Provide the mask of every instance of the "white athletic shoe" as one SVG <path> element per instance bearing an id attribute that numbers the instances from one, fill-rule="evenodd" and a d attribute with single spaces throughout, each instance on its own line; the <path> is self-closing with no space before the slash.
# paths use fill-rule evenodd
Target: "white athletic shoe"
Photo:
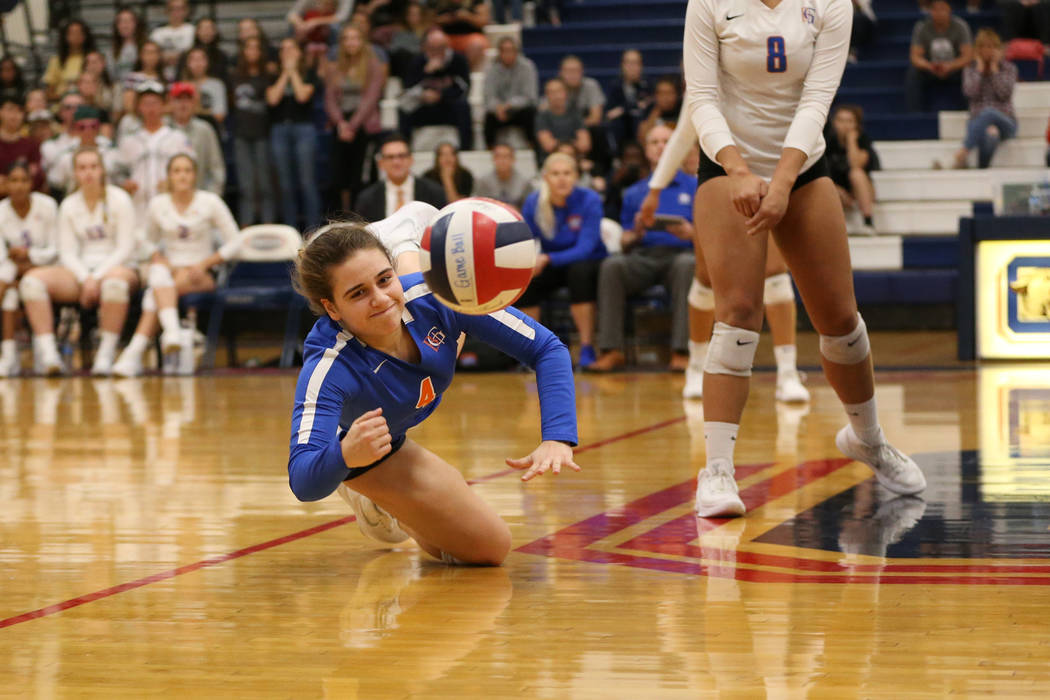
<path id="1" fill-rule="evenodd" d="M 109 377 L 113 372 L 113 357 L 96 352 L 91 371 L 92 376 Z"/>
<path id="2" fill-rule="evenodd" d="M 20 372 L 21 368 L 18 355 L 16 354 L 7 358 L 0 359 L 0 378 L 4 378 L 17 376 Z"/>
<path id="3" fill-rule="evenodd" d="M 779 372 L 777 378 L 777 383 L 775 397 L 777 401 L 790 402 L 805 402 L 810 400 L 810 392 L 803 386 L 801 377 L 798 371 L 791 371 Z"/>
<path id="4" fill-rule="evenodd" d="M 685 384 L 682 391 L 683 398 L 690 399 L 701 399 L 703 394 L 703 376 L 704 372 L 703 367 L 695 367 L 690 362 L 685 371 Z"/>
<path id="5" fill-rule="evenodd" d="M 34 366 L 36 373 L 43 376 L 52 377 L 59 376 L 65 373 L 65 367 L 61 358 L 56 351 L 49 351 L 45 350 L 38 353 L 34 351 Z"/>
<path id="6" fill-rule="evenodd" d="M 695 511 L 701 517 L 734 517 L 744 515 L 746 508 L 739 496 L 738 488 L 734 476 L 735 471 L 733 466 L 728 460 L 720 459 L 712 462 L 699 472 L 697 482 L 697 489 L 695 503 Z"/>
<path id="7" fill-rule="evenodd" d="M 337 488 L 337 492 L 350 506 L 355 514 L 357 523 L 362 533 L 370 538 L 387 543 L 397 544 L 404 541 L 409 537 L 400 527 L 397 520 L 367 497 L 351 489 L 343 482 Z"/>
<path id="8" fill-rule="evenodd" d="M 367 227 L 383 244 L 395 260 L 402 253 L 420 249 L 420 243 L 427 227 L 439 210 L 428 203 L 416 201 L 407 204 L 392 216 L 371 224 Z"/>
<path id="9" fill-rule="evenodd" d="M 161 335 L 161 343 L 162 353 L 166 355 L 171 353 L 178 352 L 182 346 L 182 329 L 180 328 L 175 332 L 164 331 Z"/>
<path id="10" fill-rule="evenodd" d="M 852 425 L 848 424 L 836 435 L 836 445 L 840 451 L 848 457 L 866 464 L 872 468 L 879 483 L 887 489 L 898 495 L 913 495 L 926 489 L 926 479 L 918 466 L 912 459 L 884 441 L 875 446 L 870 446 L 861 441 L 854 431 Z"/>
<path id="11" fill-rule="evenodd" d="M 130 378 L 140 376 L 143 372 L 142 356 L 125 349 L 119 356 L 117 360 L 112 366 L 112 373 L 119 377 Z"/>

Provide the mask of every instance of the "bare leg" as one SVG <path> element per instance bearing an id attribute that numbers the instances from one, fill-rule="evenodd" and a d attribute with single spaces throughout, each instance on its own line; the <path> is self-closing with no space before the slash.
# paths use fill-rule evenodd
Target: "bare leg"
<path id="1" fill-rule="evenodd" d="M 873 210 L 875 199 L 875 194 L 874 187 L 869 175 L 862 168 L 852 168 L 849 173 L 849 177 L 853 192 L 855 196 L 857 205 L 863 216 L 867 218 L 873 216 Z"/>
<path id="2" fill-rule="evenodd" d="M 794 301 L 789 302 L 765 303 L 765 313 L 770 329 L 774 346 L 796 345 L 797 310 Z M 771 241 L 768 249 L 765 274 L 767 278 L 787 271 L 787 266 L 781 253 L 775 242 Z"/>
<path id="3" fill-rule="evenodd" d="M 52 310 L 52 302 L 63 303 L 72 303 L 78 300 L 80 292 L 80 286 L 72 272 L 63 267 L 53 266 L 35 268 L 25 275 L 39 279 L 46 286 L 50 300 L 23 300 L 25 311 L 34 335 L 52 334 L 54 330 L 54 322 Z"/>
<path id="4" fill-rule="evenodd" d="M 444 553 L 464 563 L 488 565 L 500 565 L 511 548 L 510 530 L 492 507 L 471 489 L 457 470 L 439 457 L 408 439 L 401 450 L 377 467 L 347 483 L 349 487 L 368 497 L 396 518 L 425 551 L 437 557 Z"/>
<path id="5" fill-rule="evenodd" d="M 99 310 L 99 326 L 102 331 L 120 334 L 127 315 L 128 302 L 101 302 Z M 108 271 L 102 281 L 103 283 L 109 279 L 118 279 L 126 281 L 129 285 L 129 289 L 134 290 L 138 284 L 138 275 L 133 271 L 124 267 L 118 267 Z"/>

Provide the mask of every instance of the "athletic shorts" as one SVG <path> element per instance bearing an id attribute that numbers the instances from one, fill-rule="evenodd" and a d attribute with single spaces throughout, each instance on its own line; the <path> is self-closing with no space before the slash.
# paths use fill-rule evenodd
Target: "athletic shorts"
<path id="1" fill-rule="evenodd" d="M 822 155 L 812 167 L 799 175 L 792 188 L 792 192 L 820 177 L 829 176 L 829 170 L 826 157 Z M 713 178 L 727 175 L 726 171 L 716 162 L 707 157 L 705 153 L 701 150 L 701 158 L 697 173 L 698 186 Z"/>
<path id="2" fill-rule="evenodd" d="M 351 468 L 349 474 L 343 481 L 349 481 L 377 467 L 398 452 L 404 444 L 406 440 L 406 435 L 402 435 L 394 439 L 391 444 L 391 450 L 384 456 L 372 463 L 363 467 Z"/>

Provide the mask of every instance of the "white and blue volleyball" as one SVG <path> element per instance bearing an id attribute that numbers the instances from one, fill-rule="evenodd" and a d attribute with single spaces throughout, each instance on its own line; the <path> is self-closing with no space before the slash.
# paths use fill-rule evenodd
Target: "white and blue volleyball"
<path id="1" fill-rule="evenodd" d="M 475 315 L 492 313 L 512 304 L 523 294 L 531 279 L 536 257 L 536 245 L 529 227 L 517 210 L 495 200 L 476 197 L 457 201 L 440 210 L 426 230 L 421 242 L 420 261 L 425 282 L 439 300 L 455 311 Z"/>

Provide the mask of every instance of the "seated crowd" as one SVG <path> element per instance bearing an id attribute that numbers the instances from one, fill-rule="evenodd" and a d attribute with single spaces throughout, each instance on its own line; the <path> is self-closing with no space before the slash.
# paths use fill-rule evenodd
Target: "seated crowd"
<path id="1" fill-rule="evenodd" d="M 672 367 L 681 368 L 688 344 L 687 301 L 693 258 L 691 228 L 695 157 L 660 198 L 661 225 L 643 226 L 638 215 L 648 178 L 682 112 L 682 76 L 646 77 L 641 52 L 624 51 L 619 76 L 604 90 L 576 56 L 564 56 L 557 75 L 540 86 L 536 67 L 512 37 L 502 37 L 492 47 L 483 30 L 492 14 L 485 0 L 439 0 L 428 2 L 298 0 L 288 14 L 288 35 L 273 44 L 253 18 L 238 22 L 236 55 L 226 55 L 215 21 L 204 16 L 191 24 L 187 0 L 168 0 L 166 24 L 150 31 L 132 8 L 116 13 L 110 49 L 99 51 L 88 26 L 75 18 L 64 25 L 39 86 L 27 83 L 16 60 L 0 59 L 0 234 L 0 294 L 4 316 L 0 376 L 21 370 L 15 340 L 22 309 L 33 334 L 34 368 L 47 374 L 63 371 L 55 340 L 54 304 L 99 309 L 100 340 L 92 371 L 133 375 L 142 372 L 142 354 L 158 330 L 165 351 L 178 345 L 178 295 L 214 289 L 214 266 L 235 256 L 234 234 L 239 226 L 278 221 L 304 231 L 348 212 L 370 221 L 384 218 L 415 199 L 439 206 L 469 196 L 487 196 L 521 209 L 542 248 L 533 281 L 519 305 L 535 315 L 549 291 L 568 286 L 571 314 L 581 341 L 580 365 L 601 371 L 623 365 L 625 299 L 659 282 L 667 288 L 672 315 Z M 1008 100 L 1017 71 L 1003 59 L 995 32 L 982 29 L 972 61 L 968 29 L 934 0 L 929 18 L 916 27 L 909 88 L 962 71 L 961 89 L 971 102 L 972 124 L 957 165 L 975 148 L 985 168 L 999 140 L 1012 136 L 1016 125 Z M 863 223 L 856 232 L 871 234 L 875 195 L 870 174 L 879 164 L 858 107 L 843 105 L 835 109 L 826 131 L 830 169 L 846 207 L 855 207 Z M 474 120 L 469 99 L 472 72 L 483 72 L 481 132 L 492 161 L 491 172 L 473 173 L 460 162 L 459 151 L 474 148 Z M 435 148 L 433 167 L 416 177 L 413 170 L 413 136 L 435 125 L 450 137 Z M 389 80 L 399 80 L 398 132 L 384 132 L 379 116 Z M 122 354 L 117 353 L 129 303 L 142 291 L 142 318 Z M 514 162 L 522 150 L 534 152 L 542 173 L 531 181 Z M 499 3 L 497 15 L 521 14 Z M 954 58 L 933 54 L 952 45 Z"/>

